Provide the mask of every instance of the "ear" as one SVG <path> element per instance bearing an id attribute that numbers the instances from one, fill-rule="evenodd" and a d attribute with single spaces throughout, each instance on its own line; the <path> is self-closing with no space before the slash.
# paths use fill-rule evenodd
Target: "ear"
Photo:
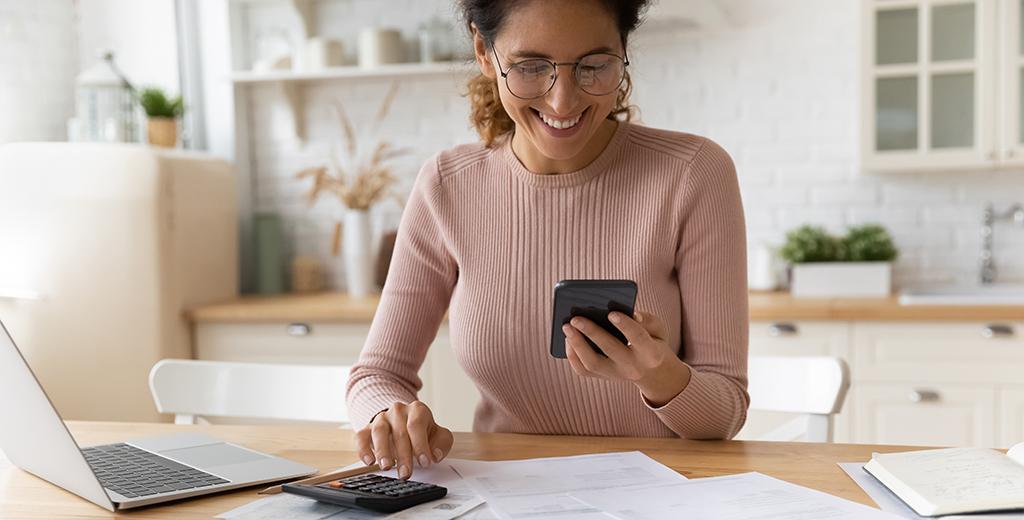
<path id="1" fill-rule="evenodd" d="M 485 41 L 477 29 L 475 24 L 471 24 L 471 28 L 476 62 L 482 74 L 487 77 L 493 79 L 497 78 L 497 72 L 493 60 L 493 53 L 488 49 Z"/>

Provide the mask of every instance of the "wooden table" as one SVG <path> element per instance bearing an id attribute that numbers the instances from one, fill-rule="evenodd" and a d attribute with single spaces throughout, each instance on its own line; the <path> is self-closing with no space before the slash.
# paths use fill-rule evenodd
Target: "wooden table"
<path id="1" fill-rule="evenodd" d="M 483 460 L 496 460 L 575 455 L 591 453 L 638 450 L 690 478 L 714 476 L 756 471 L 868 505 L 875 505 L 835 463 L 869 460 L 872 452 L 903 451 L 905 447 L 886 446 L 735 441 L 693 441 L 674 439 L 655 439 L 456 433 L 453 457 Z M 324 427 L 286 426 L 202 426 L 142 423 L 86 422 L 69 421 L 69 428 L 82 446 L 119 441 L 134 437 L 188 431 L 200 431 L 256 449 L 326 470 L 348 465 L 356 460 L 350 431 Z M 131 517 L 138 520 L 153 518 L 208 518 L 260 498 L 255 488 L 134 510 L 116 515 L 16 468 L 5 458 L 0 457 L 0 518 L 27 518 L 31 519 Z"/>

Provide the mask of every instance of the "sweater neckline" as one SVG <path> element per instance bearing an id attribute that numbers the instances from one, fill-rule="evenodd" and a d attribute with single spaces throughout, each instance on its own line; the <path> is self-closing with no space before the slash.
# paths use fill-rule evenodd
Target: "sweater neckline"
<path id="1" fill-rule="evenodd" d="M 628 122 L 619 121 L 612 137 L 597 158 L 583 168 L 575 171 L 559 174 L 539 174 L 529 171 L 521 162 L 512 149 L 512 140 L 511 135 L 503 145 L 505 158 L 515 176 L 526 184 L 539 188 L 558 188 L 576 186 L 586 183 L 606 169 L 608 165 L 617 155 L 625 139 L 629 124 Z"/>

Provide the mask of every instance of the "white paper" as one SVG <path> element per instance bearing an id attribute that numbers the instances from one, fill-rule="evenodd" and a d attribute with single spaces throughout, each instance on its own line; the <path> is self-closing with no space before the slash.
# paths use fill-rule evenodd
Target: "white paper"
<path id="1" fill-rule="evenodd" d="M 648 486 L 686 481 L 685 477 L 640 452 L 626 452 L 565 457 L 490 462 L 452 459 L 448 462 L 487 503 L 491 514 L 508 519 L 555 516 L 560 519 L 601 520 L 612 518 L 603 511 L 573 498 L 569 493 L 579 491 L 602 490 L 618 490 L 629 487 Z"/>
<path id="2" fill-rule="evenodd" d="M 284 518 L 309 519 L 376 519 L 399 520 L 417 519 L 432 520 L 449 520 L 469 512 L 482 505 L 483 501 L 445 462 L 429 468 L 415 470 L 413 480 L 444 486 L 448 491 L 444 498 L 415 506 L 405 510 L 390 514 L 378 513 L 354 507 L 320 503 L 311 498 L 282 493 L 259 500 L 217 516 L 219 518 L 229 520 L 268 520 Z M 397 478 L 397 470 L 374 473 Z M 343 468 L 350 469 L 361 467 L 361 462 Z"/>
<path id="3" fill-rule="evenodd" d="M 870 474 L 863 470 L 864 463 L 839 463 L 840 468 L 857 484 L 861 487 L 870 498 L 883 510 L 911 520 L 927 520 L 931 517 L 923 517 L 917 514 L 893 493 Z M 1024 520 L 1024 513 L 1000 513 L 998 514 L 990 514 L 954 515 L 942 517 L 943 520 L 959 519 L 964 520 Z"/>
<path id="4" fill-rule="evenodd" d="M 757 473 L 695 479 L 679 483 L 635 489 L 622 492 L 574 492 L 573 496 L 600 509 L 606 510 L 621 520 L 659 520 L 669 518 L 684 518 L 688 520 L 744 520 L 767 519 L 808 520 L 893 520 L 899 517 L 844 499 Z"/>

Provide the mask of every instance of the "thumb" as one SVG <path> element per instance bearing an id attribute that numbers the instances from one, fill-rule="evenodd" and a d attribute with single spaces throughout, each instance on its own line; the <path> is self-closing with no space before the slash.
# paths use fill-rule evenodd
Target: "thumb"
<path id="1" fill-rule="evenodd" d="M 433 459 L 433 463 L 437 463 L 447 456 L 453 446 L 454 440 L 452 432 L 448 429 L 435 424 L 429 436 L 429 443 L 431 447 L 431 456 Z"/>
<path id="2" fill-rule="evenodd" d="M 634 311 L 634 320 L 641 324 L 652 338 L 661 339 L 665 339 L 668 332 L 664 323 L 657 315 L 642 311 Z"/>

